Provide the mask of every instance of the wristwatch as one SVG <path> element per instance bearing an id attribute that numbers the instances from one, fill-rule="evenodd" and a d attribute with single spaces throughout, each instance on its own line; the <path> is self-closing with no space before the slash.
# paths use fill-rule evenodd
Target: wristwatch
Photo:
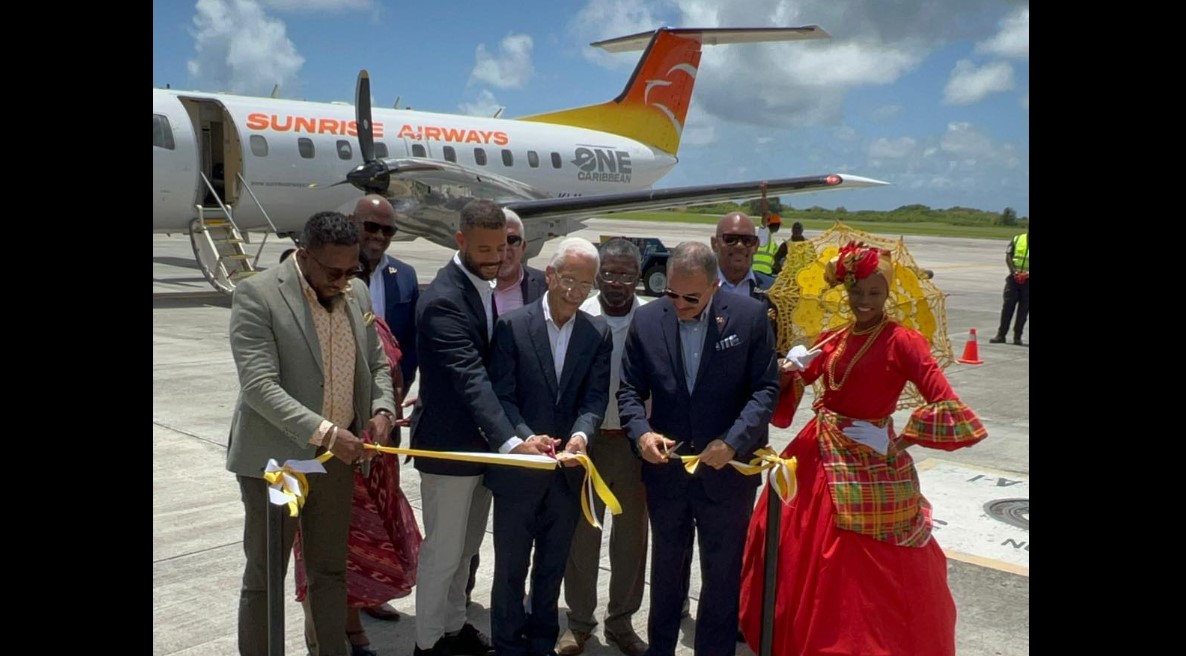
<path id="1" fill-rule="evenodd" d="M 381 409 L 376 412 L 376 416 L 381 415 L 386 416 L 390 423 L 394 425 L 395 421 L 395 417 L 393 413 L 385 409 Z"/>

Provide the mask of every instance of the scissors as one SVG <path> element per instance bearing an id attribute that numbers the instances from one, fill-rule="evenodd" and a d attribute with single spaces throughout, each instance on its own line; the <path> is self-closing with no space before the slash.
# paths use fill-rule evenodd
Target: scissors
<path id="1" fill-rule="evenodd" d="M 675 453 L 677 451 L 682 447 L 684 443 L 683 441 L 680 441 L 668 448 L 664 447 L 664 457 L 668 459 L 678 459 L 680 458 L 679 454 Z"/>

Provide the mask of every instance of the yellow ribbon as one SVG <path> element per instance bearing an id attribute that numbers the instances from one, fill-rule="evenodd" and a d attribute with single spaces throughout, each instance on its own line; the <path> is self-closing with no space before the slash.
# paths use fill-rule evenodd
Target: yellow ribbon
<path id="1" fill-rule="evenodd" d="M 796 473 L 797 469 L 797 461 L 794 457 L 782 458 L 768 446 L 755 452 L 755 456 L 747 464 L 734 460 L 727 462 L 743 475 L 753 475 L 770 470 L 766 479 L 784 504 L 790 502 L 797 493 Z M 690 474 L 694 474 L 700 463 L 700 455 L 681 455 L 679 457 L 686 471 Z"/>
<path id="2" fill-rule="evenodd" d="M 269 485 L 269 497 L 272 504 L 288 506 L 290 516 L 297 517 L 307 497 L 308 487 L 307 473 L 326 473 L 322 464 L 334 455 L 328 451 L 314 460 L 288 460 L 281 467 L 274 459 L 270 459 L 265 467 L 264 478 Z"/>
<path id="3" fill-rule="evenodd" d="M 620 504 L 597 471 L 592 462 L 586 454 L 559 453 L 555 459 L 548 456 L 509 454 L 499 454 L 484 452 L 456 452 L 423 450 L 398 447 L 386 447 L 367 443 L 364 447 L 381 453 L 497 465 L 523 467 L 544 470 L 550 470 L 562 465 L 565 460 L 574 460 L 585 469 L 585 477 L 582 484 L 581 503 L 582 511 L 587 521 L 594 527 L 601 528 L 601 524 L 597 520 L 593 513 L 593 494 L 597 495 L 614 516 L 622 512 Z"/>

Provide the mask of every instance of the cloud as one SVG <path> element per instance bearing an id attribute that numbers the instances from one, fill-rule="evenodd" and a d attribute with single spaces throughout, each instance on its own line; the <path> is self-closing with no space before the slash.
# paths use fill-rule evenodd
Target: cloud
<path id="1" fill-rule="evenodd" d="M 192 30 L 196 53 L 187 63 L 188 72 L 200 87 L 226 90 L 234 93 L 268 95 L 276 83 L 284 87 L 293 80 L 305 61 L 286 34 L 286 25 L 281 21 L 267 16 L 258 2 L 251 0 L 197 0 Z"/>
<path id="2" fill-rule="evenodd" d="M 1029 92 L 1026 92 L 1019 101 L 1022 107 L 1028 110 L 1030 106 L 1030 96 Z"/>
<path id="3" fill-rule="evenodd" d="M 500 42 L 498 56 L 490 54 L 487 50 L 485 44 L 478 44 L 476 51 L 476 62 L 471 74 L 471 81 L 480 81 L 502 89 L 522 89 L 535 73 L 532 61 L 533 38 L 525 34 L 510 34 Z"/>
<path id="4" fill-rule="evenodd" d="M 880 121 L 885 121 L 899 116 L 903 111 L 903 106 L 899 104 L 883 105 L 874 109 L 870 112 L 870 116 L 873 120 Z"/>
<path id="5" fill-rule="evenodd" d="M 947 131 L 941 136 L 939 144 L 941 151 L 957 159 L 977 160 L 996 156 L 996 150 L 990 138 L 977 130 L 969 123 L 963 122 L 952 122 L 947 127 Z"/>
<path id="6" fill-rule="evenodd" d="M 462 103 L 458 105 L 459 109 L 464 113 L 468 115 L 491 117 L 502 107 L 490 90 L 483 89 L 479 94 L 477 99 L 473 102 L 467 103 Z"/>
<path id="7" fill-rule="evenodd" d="M 326 12 L 368 10 L 375 6 L 373 0 L 264 0 L 264 3 L 274 10 L 279 11 L 306 12 Z"/>
<path id="8" fill-rule="evenodd" d="M 944 91 L 944 103 L 954 105 L 966 105 L 978 102 L 992 93 L 1006 91 L 1014 88 L 1013 68 L 1009 63 L 1001 61 L 993 62 L 978 68 L 969 60 L 960 60 L 955 65 Z"/>
<path id="9" fill-rule="evenodd" d="M 608 53 L 599 48 L 589 48 L 586 44 L 610 38 L 625 36 L 654 29 L 664 24 L 660 17 L 664 11 L 670 13 L 669 3 L 632 0 L 589 0 L 568 25 L 568 30 L 580 47 L 582 56 L 604 67 L 613 69 L 633 67 L 637 60 L 628 53 Z"/>
<path id="10" fill-rule="evenodd" d="M 912 137 L 902 137 L 895 139 L 879 138 L 873 141 L 869 149 L 869 158 L 873 160 L 886 159 L 901 159 L 911 155 L 916 151 L 917 142 Z"/>
<path id="11" fill-rule="evenodd" d="M 1000 31 L 988 39 L 977 44 L 975 51 L 1008 58 L 1028 59 L 1029 53 L 1029 6 L 1018 9 L 1000 21 Z"/>

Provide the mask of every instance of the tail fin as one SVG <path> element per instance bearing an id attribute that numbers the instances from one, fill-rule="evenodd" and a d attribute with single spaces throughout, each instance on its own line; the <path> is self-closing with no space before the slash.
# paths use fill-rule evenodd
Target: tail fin
<path id="1" fill-rule="evenodd" d="M 585 128 L 613 133 L 645 143 L 673 155 L 678 149 L 695 82 L 703 44 L 709 45 L 830 38 L 818 25 L 793 28 L 746 28 L 660 29 L 591 44 L 614 53 L 646 48 L 623 92 L 615 99 L 601 104 L 523 117 L 518 120 L 532 121 Z"/>

